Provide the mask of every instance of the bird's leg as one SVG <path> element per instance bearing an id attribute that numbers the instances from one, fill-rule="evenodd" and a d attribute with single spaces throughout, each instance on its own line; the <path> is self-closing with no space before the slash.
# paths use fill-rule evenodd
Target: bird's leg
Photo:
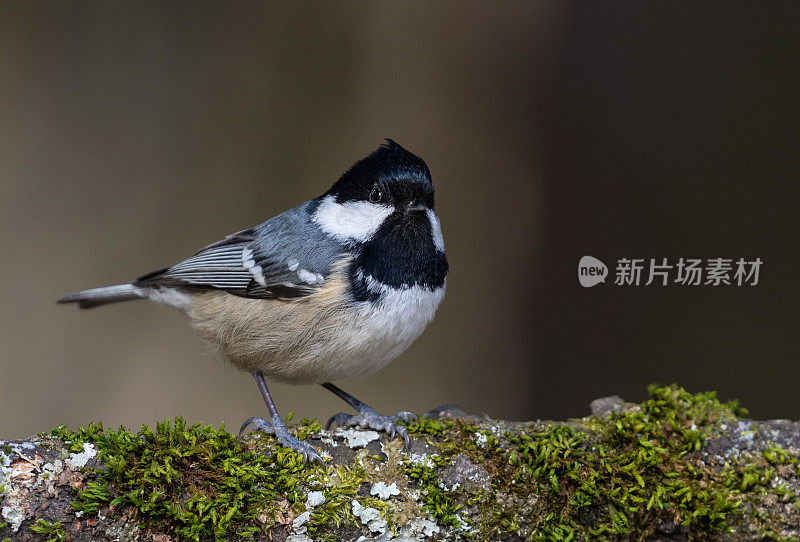
<path id="1" fill-rule="evenodd" d="M 359 412 L 353 416 L 342 412 L 331 417 L 326 424 L 326 430 L 335 422 L 340 426 L 351 426 L 364 427 L 385 432 L 392 438 L 396 434 L 401 436 L 408 446 L 409 440 L 406 428 L 395 423 L 399 421 L 417 421 L 417 415 L 407 411 L 402 411 L 392 416 L 384 416 L 376 413 L 374 409 L 357 399 L 340 388 L 329 382 L 325 382 L 321 385 L 342 399 Z"/>
<path id="2" fill-rule="evenodd" d="M 286 425 L 278 413 L 265 382 L 262 372 L 251 372 L 252 375 L 266 404 L 272 422 L 260 417 L 251 417 L 244 421 L 239 432 L 240 438 L 248 426 L 252 424 L 255 431 L 261 430 L 267 433 L 274 434 L 281 445 L 294 451 L 302 455 L 305 461 L 314 461 L 323 462 L 322 458 L 314 447 L 306 442 L 298 440 L 290 434 Z"/>

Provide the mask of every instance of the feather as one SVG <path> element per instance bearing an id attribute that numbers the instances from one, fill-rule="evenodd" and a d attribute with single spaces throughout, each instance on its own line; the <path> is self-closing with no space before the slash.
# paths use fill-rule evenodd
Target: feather
<path id="1" fill-rule="evenodd" d="M 83 309 L 116 302 L 147 298 L 146 292 L 142 289 L 137 287 L 132 284 L 117 285 L 90 289 L 67 295 L 59 299 L 56 303 L 78 303 L 79 307 Z"/>
<path id="2" fill-rule="evenodd" d="M 313 200 L 278 215 L 257 227 L 235 233 L 207 246 L 191 257 L 169 268 L 143 276 L 134 283 L 137 287 L 181 287 L 194 289 L 223 290 L 234 295 L 251 298 L 293 298 L 307 296 L 322 286 L 330 275 L 332 264 L 346 251 L 343 245 L 327 235 L 311 219 L 311 210 L 316 208 Z"/>

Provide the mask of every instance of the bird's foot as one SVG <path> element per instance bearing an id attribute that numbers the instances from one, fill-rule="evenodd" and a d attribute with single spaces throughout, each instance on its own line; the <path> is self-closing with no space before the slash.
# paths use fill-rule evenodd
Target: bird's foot
<path id="1" fill-rule="evenodd" d="M 347 427 L 352 427 L 367 428 L 387 433 L 391 439 L 397 434 L 403 438 L 407 447 L 409 443 L 409 437 L 405 427 L 396 423 L 399 421 L 414 422 L 418 419 L 416 415 L 407 411 L 403 411 L 391 416 L 385 416 L 377 413 L 371 407 L 364 405 L 357 414 L 351 415 L 341 412 L 331 417 L 326 424 L 326 430 L 335 422 L 338 426 Z"/>
<path id="2" fill-rule="evenodd" d="M 262 431 L 266 433 L 275 435 L 279 443 L 284 447 L 292 450 L 303 456 L 304 461 L 308 462 L 316 461 L 320 463 L 324 462 L 318 451 L 307 442 L 299 440 L 291 434 L 284 423 L 275 424 L 260 417 L 251 417 L 244 421 L 240 429 L 239 436 L 242 437 L 246 429 L 249 425 L 253 425 L 253 431 Z"/>

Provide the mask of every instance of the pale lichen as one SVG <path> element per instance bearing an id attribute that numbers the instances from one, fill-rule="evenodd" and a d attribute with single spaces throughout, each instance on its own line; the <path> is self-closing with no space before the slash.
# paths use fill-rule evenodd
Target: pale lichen
<path id="1" fill-rule="evenodd" d="M 89 443 L 83 443 L 83 451 L 78 453 L 71 453 L 69 457 L 64 461 L 68 466 L 74 469 L 85 467 L 89 460 L 93 458 L 98 454 L 93 444 Z"/>
<path id="2" fill-rule="evenodd" d="M 391 497 L 400 494 L 400 492 L 395 481 L 388 485 L 385 482 L 381 481 L 373 484 L 370 490 L 370 494 L 379 498 L 383 500 L 387 500 Z"/>
<path id="3" fill-rule="evenodd" d="M 334 433 L 338 436 L 341 436 L 345 438 L 348 446 L 352 449 L 363 448 L 372 442 L 380 439 L 380 435 L 377 432 L 369 430 L 345 429 L 341 429 Z"/>

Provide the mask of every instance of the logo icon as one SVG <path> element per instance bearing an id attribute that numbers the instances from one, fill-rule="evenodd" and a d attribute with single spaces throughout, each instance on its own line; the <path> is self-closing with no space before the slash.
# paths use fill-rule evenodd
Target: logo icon
<path id="1" fill-rule="evenodd" d="M 579 262 L 578 269 L 578 279 L 581 286 L 588 288 L 605 281 L 608 275 L 608 268 L 604 263 L 596 258 L 587 255 L 582 257 Z"/>

